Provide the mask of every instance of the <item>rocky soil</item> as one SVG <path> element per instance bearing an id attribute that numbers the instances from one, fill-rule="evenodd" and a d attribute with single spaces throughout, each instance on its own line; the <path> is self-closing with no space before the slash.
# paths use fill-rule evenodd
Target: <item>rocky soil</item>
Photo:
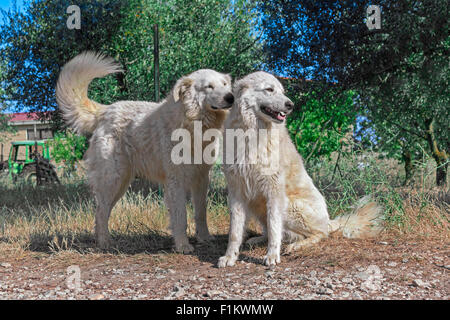
<path id="1" fill-rule="evenodd" d="M 375 241 L 329 238 L 313 248 L 298 251 L 295 255 L 283 256 L 281 265 L 270 269 L 261 264 L 265 251 L 264 247 L 243 250 L 240 260 L 235 267 L 222 269 L 216 267 L 217 260 L 225 250 L 226 240 L 222 238 L 211 244 L 198 246 L 193 255 L 178 255 L 165 248 L 156 253 L 143 253 L 132 254 L 64 251 L 57 253 L 25 252 L 0 256 L 0 299 L 89 299 L 93 300 L 108 299 L 439 299 L 448 300 L 450 296 L 450 263 L 448 242 L 441 240 L 407 240 L 387 239 Z"/>

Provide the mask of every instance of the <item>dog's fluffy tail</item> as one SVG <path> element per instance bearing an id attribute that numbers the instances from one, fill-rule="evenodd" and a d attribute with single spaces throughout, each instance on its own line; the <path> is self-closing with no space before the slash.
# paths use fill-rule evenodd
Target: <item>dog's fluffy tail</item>
<path id="1" fill-rule="evenodd" d="M 56 98 L 64 119 L 71 126 L 79 133 L 84 134 L 92 133 L 96 128 L 98 116 L 105 106 L 88 98 L 88 88 L 91 81 L 95 78 L 100 78 L 112 73 L 121 72 L 121 68 L 119 64 L 115 63 L 113 59 L 98 53 L 86 51 L 78 55 L 68 62 L 62 69 L 60 73 L 56 88 Z"/>
<path id="2" fill-rule="evenodd" d="M 332 232 L 337 231 L 342 233 L 346 238 L 369 238 L 376 237 L 384 228 L 382 216 L 383 214 L 383 208 L 375 202 L 371 200 L 370 196 L 365 196 L 358 201 L 353 209 L 350 213 L 339 216 L 329 222 L 329 231 Z"/>

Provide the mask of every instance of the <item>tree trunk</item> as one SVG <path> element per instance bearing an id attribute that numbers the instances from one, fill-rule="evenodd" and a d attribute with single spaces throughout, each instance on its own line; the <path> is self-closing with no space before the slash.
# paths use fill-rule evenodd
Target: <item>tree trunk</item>
<path id="1" fill-rule="evenodd" d="M 448 162 L 446 162 L 446 163 L 437 168 L 436 175 L 436 182 L 438 186 L 445 186 L 447 181 L 446 180 L 447 176 Z"/>
<path id="2" fill-rule="evenodd" d="M 437 143 L 434 133 L 434 119 L 426 120 L 427 129 L 426 133 L 427 137 L 427 140 L 432 156 L 436 162 L 437 166 L 436 173 L 436 183 L 438 186 L 442 186 L 446 185 L 446 182 L 449 156 L 445 150 L 440 150 Z"/>
<path id="3" fill-rule="evenodd" d="M 403 153 L 403 159 L 404 163 L 405 175 L 404 185 L 406 185 L 411 178 L 413 173 L 413 171 L 412 156 L 409 150 L 404 150 Z"/>

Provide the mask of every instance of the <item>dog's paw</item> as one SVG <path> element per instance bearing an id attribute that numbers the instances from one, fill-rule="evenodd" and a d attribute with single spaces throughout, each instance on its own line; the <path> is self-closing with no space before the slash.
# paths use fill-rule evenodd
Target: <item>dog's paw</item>
<path id="1" fill-rule="evenodd" d="M 308 238 L 310 239 L 306 239 L 291 243 L 292 244 L 287 245 L 284 251 L 285 256 L 286 255 L 294 253 L 294 252 L 303 249 L 301 248 L 306 248 L 310 246 L 315 243 L 317 242 L 312 238 Z"/>
<path id="2" fill-rule="evenodd" d="M 279 263 L 281 262 L 279 253 L 268 253 L 264 258 L 264 264 L 267 266 L 274 266 Z"/>
<path id="3" fill-rule="evenodd" d="M 246 242 L 247 245 L 251 246 L 255 246 L 263 244 L 268 241 L 266 236 L 256 236 L 258 237 L 253 237 L 248 239 Z"/>
<path id="4" fill-rule="evenodd" d="M 176 244 L 175 249 L 178 253 L 190 253 L 194 251 L 194 247 L 189 243 L 183 243 L 179 244 Z"/>
<path id="5" fill-rule="evenodd" d="M 237 257 L 225 256 L 223 256 L 219 258 L 218 262 L 218 266 L 219 268 L 223 268 L 229 266 L 229 267 L 234 266 L 237 259 Z"/>

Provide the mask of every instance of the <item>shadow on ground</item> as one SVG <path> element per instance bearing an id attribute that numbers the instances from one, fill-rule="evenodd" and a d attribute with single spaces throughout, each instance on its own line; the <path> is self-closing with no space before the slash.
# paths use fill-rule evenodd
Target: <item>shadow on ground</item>
<path id="1" fill-rule="evenodd" d="M 23 246 L 29 251 L 49 254 L 68 250 L 77 252 L 81 254 L 96 253 L 103 253 L 116 255 L 155 254 L 174 254 L 173 238 L 169 235 L 158 232 L 154 232 L 146 235 L 136 235 L 112 234 L 112 244 L 110 249 L 104 250 L 97 248 L 93 233 L 59 235 L 54 237 L 46 236 L 36 233 L 31 235 L 28 242 Z M 218 258 L 224 254 L 227 248 L 228 234 L 215 235 L 215 240 L 204 243 L 197 242 L 195 238 L 190 238 L 190 243 L 194 245 L 195 251 L 186 255 L 195 256 L 201 261 L 210 263 L 216 265 Z M 255 259 L 245 253 L 249 250 L 248 246 L 244 245 L 241 251 L 241 258 L 244 257 L 249 261 L 254 260 L 255 263 L 262 263 L 262 259 Z M 0 242 L 9 243 L 8 239 L 0 238 Z"/>

